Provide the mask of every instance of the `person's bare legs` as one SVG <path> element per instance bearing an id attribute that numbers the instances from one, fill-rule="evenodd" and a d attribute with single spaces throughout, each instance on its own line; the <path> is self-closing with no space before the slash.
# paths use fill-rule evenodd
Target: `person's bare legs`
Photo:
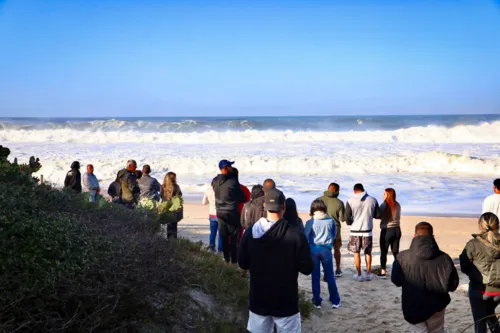
<path id="1" fill-rule="evenodd" d="M 339 271 L 341 270 L 341 254 L 340 249 L 337 249 L 337 247 L 334 251 L 334 256 L 336 264 L 336 270 Z"/>
<path id="2" fill-rule="evenodd" d="M 371 273 L 372 257 L 371 252 L 370 254 L 366 254 L 365 252 L 365 259 L 367 270 L 367 275 Z"/>
<path id="3" fill-rule="evenodd" d="M 361 259 L 360 252 L 356 252 L 355 254 L 354 252 L 354 259 L 355 265 L 357 272 L 358 276 L 361 276 Z"/>

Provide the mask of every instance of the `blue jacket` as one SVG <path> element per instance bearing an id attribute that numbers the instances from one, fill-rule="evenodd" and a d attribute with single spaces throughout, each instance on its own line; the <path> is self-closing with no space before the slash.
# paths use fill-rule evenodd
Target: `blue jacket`
<path id="1" fill-rule="evenodd" d="M 311 220 L 307 221 L 305 228 L 304 233 L 310 245 L 311 251 L 319 251 L 324 250 L 324 247 L 331 249 L 333 248 L 333 243 L 335 242 L 336 234 L 336 224 L 334 220 L 327 215 L 317 211 Z"/>

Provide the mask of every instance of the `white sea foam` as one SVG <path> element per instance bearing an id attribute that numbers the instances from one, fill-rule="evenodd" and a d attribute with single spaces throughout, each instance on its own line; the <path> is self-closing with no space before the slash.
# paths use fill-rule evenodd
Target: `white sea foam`
<path id="1" fill-rule="evenodd" d="M 151 143 L 164 144 L 168 143 L 193 144 L 216 144 L 220 143 L 253 144 L 284 142 L 305 142 L 309 143 L 320 142 L 349 142 L 406 143 L 495 143 L 500 142 L 500 121 L 488 122 L 477 125 L 460 125 L 449 128 L 440 126 L 413 127 L 394 130 L 336 131 L 260 130 L 225 130 L 221 131 L 181 132 L 164 131 L 160 128 L 156 131 L 142 131 L 125 126 L 125 121 L 114 121 L 112 127 L 100 126 L 83 127 L 85 129 L 71 128 L 64 128 L 44 129 L 31 128 L 27 129 L 23 127 L 16 128 L 6 127 L 0 130 L 0 140 L 4 142 L 100 143 Z"/>

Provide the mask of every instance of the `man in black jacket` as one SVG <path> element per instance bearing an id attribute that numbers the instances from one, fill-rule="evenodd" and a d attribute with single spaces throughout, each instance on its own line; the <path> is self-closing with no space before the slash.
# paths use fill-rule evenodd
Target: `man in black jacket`
<path id="1" fill-rule="evenodd" d="M 231 172 L 233 163 L 223 159 L 219 164 L 219 168 L 221 172 L 212 182 L 215 195 L 215 202 L 220 235 L 222 239 L 222 249 L 225 261 L 228 263 L 237 264 L 237 260 L 238 244 L 240 228 L 240 216 L 238 210 L 238 203 L 245 203 L 245 195 L 235 174 Z"/>
<path id="2" fill-rule="evenodd" d="M 309 276 L 315 267 L 307 240 L 302 232 L 295 226 L 291 226 L 283 217 L 285 209 L 285 197 L 282 192 L 276 189 L 271 189 L 266 192 L 265 201 L 265 207 L 267 211 L 267 218 L 262 218 L 245 232 L 240 246 L 239 265 L 243 270 L 250 270 L 249 317 L 247 329 L 251 332 L 272 332 L 275 324 L 278 332 L 284 332 L 297 333 L 301 332 L 301 322 L 298 304 L 298 272 Z"/>
<path id="3" fill-rule="evenodd" d="M 391 281 L 397 286 L 402 288 L 402 307 L 405 320 L 411 324 L 411 332 L 444 332 L 444 321 L 445 309 L 451 300 L 448 293 L 456 290 L 459 283 L 458 273 L 451 258 L 445 253 L 440 250 L 434 238 L 432 226 L 426 222 L 421 222 L 416 225 L 414 237 L 409 250 L 403 251 L 399 253 L 393 265 Z"/>
<path id="4" fill-rule="evenodd" d="M 67 174 L 65 178 L 64 185 L 65 188 L 70 188 L 76 193 L 81 193 L 82 191 L 81 174 L 79 168 L 80 170 L 80 164 L 78 161 L 74 161 L 71 165 L 71 169 Z"/>

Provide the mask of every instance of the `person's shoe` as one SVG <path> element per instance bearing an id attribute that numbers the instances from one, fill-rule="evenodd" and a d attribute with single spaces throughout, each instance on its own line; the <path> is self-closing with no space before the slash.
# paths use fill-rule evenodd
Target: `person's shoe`
<path id="1" fill-rule="evenodd" d="M 313 301 L 313 306 L 317 309 L 321 309 L 322 307 L 320 303 L 314 303 Z"/>
<path id="2" fill-rule="evenodd" d="M 370 273 L 366 275 L 365 280 L 368 281 L 372 281 L 374 279 L 374 275 L 371 273 Z"/>
<path id="3" fill-rule="evenodd" d="M 336 270 L 335 273 L 335 277 L 341 277 L 343 276 L 343 272 L 339 269 L 340 270 Z"/>
<path id="4" fill-rule="evenodd" d="M 338 304 L 333 304 L 332 302 L 332 309 L 337 309 L 341 307 L 340 301 Z"/>
<path id="5" fill-rule="evenodd" d="M 377 277 L 381 279 L 386 279 L 387 277 L 387 275 L 385 274 L 380 273 L 376 275 L 378 276 Z"/>
<path id="6" fill-rule="evenodd" d="M 353 278 L 354 278 L 354 280 L 359 282 L 363 282 L 365 279 L 363 275 L 359 275 L 355 274 Z"/>

